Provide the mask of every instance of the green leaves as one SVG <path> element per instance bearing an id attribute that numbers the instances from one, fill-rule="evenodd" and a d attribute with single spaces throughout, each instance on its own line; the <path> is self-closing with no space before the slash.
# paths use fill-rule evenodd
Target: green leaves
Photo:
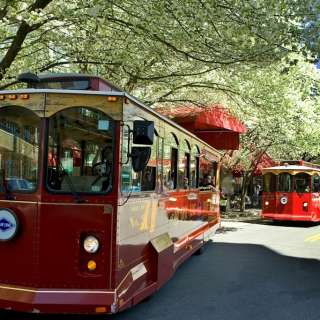
<path id="1" fill-rule="evenodd" d="M 92 73 L 101 75 L 150 104 L 194 103 L 201 105 L 220 103 L 230 107 L 233 113 L 248 124 L 249 132 L 243 139 L 243 159 L 253 151 L 267 149 L 274 157 L 295 156 L 305 148 L 309 148 L 311 153 L 319 152 L 312 144 L 319 129 L 314 129 L 315 134 L 310 134 L 311 126 L 318 127 L 318 97 L 310 94 L 317 91 L 319 79 L 310 62 L 319 48 L 319 23 L 317 18 L 319 4 L 306 0 L 277 0 L 265 1 L 225 0 L 219 1 L 197 0 L 69 0 L 41 0 L 7 1 L 1 0 L 0 5 L 0 88 L 13 81 L 20 72 L 28 70 L 36 72 L 59 71 Z M 18 34 L 22 25 L 27 26 L 22 37 Z"/>

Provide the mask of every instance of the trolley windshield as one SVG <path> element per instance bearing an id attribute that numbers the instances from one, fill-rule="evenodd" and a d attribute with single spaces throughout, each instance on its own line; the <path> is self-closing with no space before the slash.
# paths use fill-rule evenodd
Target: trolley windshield
<path id="1" fill-rule="evenodd" d="M 306 193 L 310 192 L 311 188 L 311 176 L 306 173 L 302 172 L 297 174 L 285 173 L 281 173 L 277 175 L 273 173 L 266 173 L 264 176 L 264 192 L 289 192 Z M 316 187 L 313 187 L 314 190 Z M 319 189 L 317 185 L 317 189 Z"/>
<path id="2" fill-rule="evenodd" d="M 263 190 L 265 192 L 275 192 L 276 190 L 277 179 L 276 175 L 271 173 L 268 173 L 263 176 L 264 185 Z"/>
<path id="3" fill-rule="evenodd" d="M 71 108 L 58 112 L 49 119 L 47 156 L 48 160 L 47 171 L 47 187 L 51 192 L 72 193 L 105 193 L 111 190 L 112 184 L 113 163 L 114 125 L 112 120 L 106 115 L 100 111 L 82 107 L 80 108 Z"/>
<path id="4" fill-rule="evenodd" d="M 38 180 L 39 137 L 40 127 L 40 118 L 34 113 L 26 108 L 12 106 L 8 107 L 3 107 L 0 111 L 0 152 L 1 188 L 1 193 L 6 190 L 17 192 L 33 192 L 36 188 Z"/>

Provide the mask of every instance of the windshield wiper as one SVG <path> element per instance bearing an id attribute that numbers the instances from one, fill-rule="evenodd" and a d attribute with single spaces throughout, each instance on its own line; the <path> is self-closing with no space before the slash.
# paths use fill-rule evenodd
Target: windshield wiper
<path id="1" fill-rule="evenodd" d="M 74 197 L 76 203 L 85 203 L 86 201 L 86 200 L 80 197 L 80 196 L 75 189 L 75 188 L 70 177 L 70 176 L 67 171 L 63 169 L 63 173 L 66 178 L 67 183 L 71 192 Z"/>
<path id="2" fill-rule="evenodd" d="M 80 197 L 80 196 L 75 189 L 75 188 L 69 174 L 64 168 L 60 161 L 59 160 L 59 164 L 58 164 L 62 172 L 63 176 L 67 177 L 66 178 L 66 181 L 71 192 L 74 197 L 75 202 L 78 203 L 84 203 L 87 201 Z"/>

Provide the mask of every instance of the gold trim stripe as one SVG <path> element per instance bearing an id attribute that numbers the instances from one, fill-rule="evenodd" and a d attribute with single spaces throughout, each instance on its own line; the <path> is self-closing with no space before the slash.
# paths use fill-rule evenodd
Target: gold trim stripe
<path id="1" fill-rule="evenodd" d="M 31 204 L 38 204 L 38 202 L 34 201 L 27 201 L 11 200 L 0 200 L 0 204 L 1 202 L 4 203 L 10 203 L 10 204 L 14 203 L 18 203 Z"/>
<path id="2" fill-rule="evenodd" d="M 320 175 L 320 172 L 315 170 L 292 170 L 288 169 L 272 170 L 263 169 L 262 172 L 263 175 L 270 173 L 277 175 L 281 174 L 282 173 L 288 173 L 292 175 L 296 175 L 300 173 L 305 173 L 311 176 L 314 175 Z"/>
<path id="3" fill-rule="evenodd" d="M 54 202 L 43 202 L 31 201 L 13 200 L 0 200 L 0 203 L 5 203 L 16 204 L 14 203 L 30 204 L 49 205 L 64 205 L 68 206 L 73 205 L 80 206 L 78 205 L 89 206 L 100 206 L 111 205 L 108 203 L 102 203 L 98 204 L 90 203 L 80 203 L 82 204 L 76 203 L 72 203 Z"/>
<path id="4" fill-rule="evenodd" d="M 84 290 L 41 290 L 24 288 L 16 287 L 4 286 L 0 286 L 0 289 L 16 291 L 19 291 L 33 293 L 50 293 L 54 294 L 59 293 L 73 293 L 80 294 L 84 293 L 84 294 L 88 293 L 101 294 L 111 293 L 113 294 L 116 292 L 114 291 L 100 291 L 90 290 L 92 291 Z"/>

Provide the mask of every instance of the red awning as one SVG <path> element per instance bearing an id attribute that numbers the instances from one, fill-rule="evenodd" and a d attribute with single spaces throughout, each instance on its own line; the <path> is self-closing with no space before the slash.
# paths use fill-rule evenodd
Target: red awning
<path id="1" fill-rule="evenodd" d="M 272 167 L 278 164 L 279 163 L 275 161 L 266 153 L 264 153 L 261 157 L 258 164 L 257 165 L 255 170 L 254 173 L 255 176 L 258 176 L 262 174 L 262 169 L 265 168 Z"/>
<path id="2" fill-rule="evenodd" d="M 267 153 L 265 153 L 257 160 L 258 159 L 254 160 L 259 162 L 256 165 L 256 167 L 253 173 L 253 176 L 260 176 L 262 173 L 262 169 L 265 168 L 272 167 L 278 164 L 278 162 L 277 162 L 270 157 Z M 239 177 L 243 176 L 245 170 L 244 166 L 240 163 L 241 164 L 234 165 L 232 168 L 232 173 L 234 177 Z"/>
<path id="3" fill-rule="evenodd" d="M 239 134 L 247 131 L 246 126 L 242 123 L 225 108 L 219 105 L 215 105 L 203 108 L 194 106 L 176 106 L 170 109 L 166 108 L 160 108 L 156 110 L 169 117 L 174 121 L 193 133 L 203 140 L 217 149 L 234 150 L 239 148 Z"/>

